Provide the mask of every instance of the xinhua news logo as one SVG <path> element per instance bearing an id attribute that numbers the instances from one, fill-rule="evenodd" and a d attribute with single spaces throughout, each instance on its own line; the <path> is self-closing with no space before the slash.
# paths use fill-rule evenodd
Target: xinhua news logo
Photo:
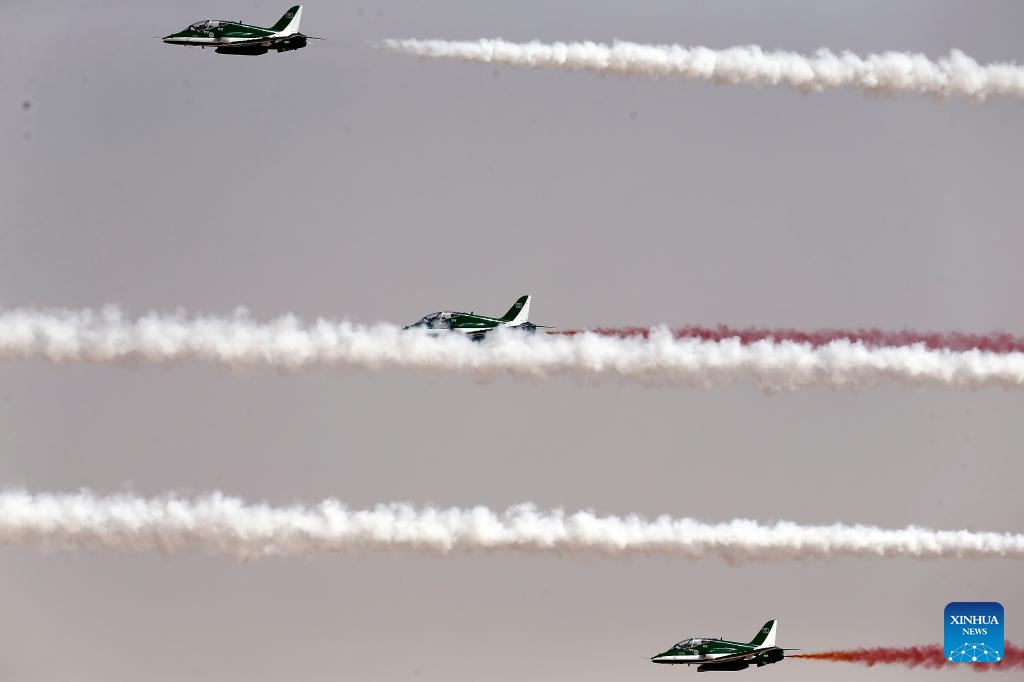
<path id="1" fill-rule="evenodd" d="M 944 612 L 944 647 L 947 660 L 951 662 L 980 663 L 1000 662 L 1004 652 L 1004 610 L 1002 605 L 997 602 L 952 602 L 947 605 Z"/>

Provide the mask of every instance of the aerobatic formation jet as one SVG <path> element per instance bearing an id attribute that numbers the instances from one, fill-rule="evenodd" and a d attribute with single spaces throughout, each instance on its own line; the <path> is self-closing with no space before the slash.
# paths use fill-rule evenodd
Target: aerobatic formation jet
<path id="1" fill-rule="evenodd" d="M 446 311 L 433 313 L 422 318 L 418 322 L 405 326 L 403 330 L 420 331 L 435 335 L 448 332 L 462 333 L 475 340 L 481 339 L 489 332 L 498 327 L 508 327 L 531 332 L 545 325 L 536 325 L 528 321 L 531 296 L 525 295 L 520 297 L 504 316 L 497 318 L 462 312 Z"/>
<path id="2" fill-rule="evenodd" d="M 698 665 L 697 672 L 714 671 L 736 671 L 745 669 L 752 665 L 759 667 L 776 663 L 784 659 L 785 651 L 794 649 L 783 649 L 776 646 L 777 620 L 769 620 L 749 643 L 736 642 L 712 637 L 689 638 L 679 642 L 670 649 L 651 658 L 654 663 L 669 664 Z"/>
<path id="3" fill-rule="evenodd" d="M 258 55 L 264 54 L 271 50 L 281 52 L 301 49 L 306 46 L 309 39 L 321 39 L 299 33 L 302 5 L 297 5 L 289 9 L 276 24 L 269 28 L 258 27 L 231 20 L 203 20 L 192 24 L 182 31 L 163 37 L 163 42 L 176 45 L 214 47 L 216 52 L 221 54 Z"/>

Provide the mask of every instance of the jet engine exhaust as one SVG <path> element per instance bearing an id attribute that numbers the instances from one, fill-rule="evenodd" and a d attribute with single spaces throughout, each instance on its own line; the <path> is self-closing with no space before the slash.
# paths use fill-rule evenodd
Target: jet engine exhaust
<path id="1" fill-rule="evenodd" d="M 979 672 L 990 671 L 1003 671 L 1024 669 L 1024 649 L 1006 641 L 1002 655 L 1002 660 L 998 662 L 950 662 L 941 644 L 905 647 L 881 647 L 831 651 L 803 654 L 788 654 L 787 658 L 860 664 L 869 667 L 880 665 L 901 665 L 908 668 L 936 669 L 941 668 L 969 668 Z"/>
<path id="2" fill-rule="evenodd" d="M 659 556 L 696 560 L 718 557 L 730 563 L 838 558 L 1024 560 L 1024 534 L 930 530 L 914 527 L 891 529 L 857 525 L 805 526 L 787 522 L 765 524 L 743 519 L 717 523 L 665 516 L 649 519 L 637 515 L 601 516 L 589 511 L 540 510 L 527 503 L 496 512 L 485 507 L 459 508 L 417 507 L 402 503 L 381 504 L 365 509 L 351 509 L 331 498 L 316 505 L 275 507 L 249 503 L 217 492 L 190 500 L 170 494 L 150 499 L 129 495 L 55 494 L 0 491 L 0 545 L 26 546 L 49 550 L 101 549 L 172 554 L 193 550 L 248 560 L 274 556 L 305 557 L 400 550 L 439 557 L 453 553 L 514 553 L 596 556 L 611 558 Z"/>
<path id="3" fill-rule="evenodd" d="M 918 345 L 930 350 L 943 350 L 962 352 L 975 350 L 994 353 L 1024 353 L 1024 338 L 1003 332 L 980 334 L 953 332 L 924 332 L 913 330 L 888 331 L 879 329 L 823 329 L 806 331 L 789 328 L 730 327 L 724 324 L 710 327 L 688 326 L 669 328 L 674 339 L 692 339 L 714 342 L 736 339 L 742 344 L 749 345 L 760 341 L 789 342 L 809 345 L 815 348 L 825 346 L 836 341 L 848 341 L 872 348 L 913 346 Z M 585 333 L 590 333 L 618 338 L 649 338 L 652 329 L 644 327 L 595 327 L 586 329 L 551 332 L 570 336 Z"/>
<path id="4" fill-rule="evenodd" d="M 1011 63 L 993 63 L 982 65 L 959 50 L 953 50 L 946 56 L 934 61 L 919 53 L 889 52 L 862 57 L 847 51 L 836 53 L 821 48 L 811 56 L 785 51 L 766 51 L 756 45 L 717 49 L 676 45 L 651 45 L 617 41 L 609 45 L 595 42 L 517 43 L 496 39 L 465 41 L 406 39 L 388 39 L 382 44 L 392 49 L 423 58 L 455 59 L 489 64 L 653 77 L 675 77 L 730 85 L 783 86 L 806 92 L 845 88 L 859 90 L 865 93 L 912 93 L 941 98 L 960 95 L 980 102 L 1000 94 L 1024 99 L 1024 67 Z"/>
<path id="5" fill-rule="evenodd" d="M 794 340 L 734 336 L 728 328 L 708 335 L 707 340 L 663 327 L 650 329 L 544 334 L 497 328 L 478 344 L 460 335 L 429 336 L 409 333 L 391 324 L 366 325 L 320 318 L 307 324 L 291 315 L 265 321 L 254 320 L 243 310 L 225 317 L 189 317 L 183 313 L 127 319 L 115 306 L 101 309 L 42 311 L 27 309 L 0 311 L 0 360 L 31 359 L 58 362 L 117 364 L 200 362 L 232 367 L 272 367 L 290 370 L 317 367 L 372 370 L 393 369 L 456 373 L 485 379 L 503 376 L 537 380 L 560 376 L 658 386 L 673 385 L 704 388 L 747 382 L 768 392 L 793 391 L 816 386 L 854 390 L 886 383 L 978 389 L 992 387 L 1024 389 L 1024 351 L 957 350 L 947 347 L 1017 348 L 1019 339 L 994 335 L 985 339 L 955 334 L 933 337 L 913 332 L 834 338 L 827 332 L 811 332 L 805 342 L 793 331 Z M 871 345 L 869 341 L 894 342 L 911 341 L 911 345 Z"/>

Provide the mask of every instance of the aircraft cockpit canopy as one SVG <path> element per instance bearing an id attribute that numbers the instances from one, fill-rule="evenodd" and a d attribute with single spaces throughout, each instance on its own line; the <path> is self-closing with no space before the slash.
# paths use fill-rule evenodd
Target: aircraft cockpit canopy
<path id="1" fill-rule="evenodd" d="M 421 327 L 425 327 L 431 329 L 451 329 L 453 325 L 453 318 L 456 313 L 448 312 L 437 312 L 424 317 L 418 322 L 410 326 Z"/>
<path id="2" fill-rule="evenodd" d="M 707 640 L 699 638 L 688 638 L 677 643 L 673 648 L 680 649 L 690 648 L 701 644 Z"/>
<path id="3" fill-rule="evenodd" d="M 218 27 L 225 23 L 223 20 L 202 20 L 189 25 L 188 30 L 195 31 L 203 31 Z"/>

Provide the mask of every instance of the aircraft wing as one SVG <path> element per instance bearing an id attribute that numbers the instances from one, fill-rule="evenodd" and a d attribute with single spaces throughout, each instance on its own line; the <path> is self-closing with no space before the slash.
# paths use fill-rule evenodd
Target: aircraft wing
<path id="1" fill-rule="evenodd" d="M 276 36 L 272 39 L 276 42 L 282 42 L 287 41 L 291 39 L 297 38 L 301 38 L 309 40 L 324 40 L 324 38 L 310 36 L 299 33 L 283 36 Z"/>
<path id="2" fill-rule="evenodd" d="M 215 43 L 214 46 L 221 47 L 246 47 L 263 45 L 269 47 L 298 38 L 320 40 L 324 40 L 324 38 L 309 36 L 300 33 L 283 36 L 268 36 L 240 39 L 236 39 L 221 43 Z"/>
<path id="3" fill-rule="evenodd" d="M 779 647 L 765 647 L 767 648 L 755 649 L 750 651 L 737 653 L 711 659 L 706 659 L 700 662 L 706 665 L 716 665 L 720 663 L 724 663 L 747 660 L 751 659 L 768 652 L 777 651 L 784 651 Z"/>

